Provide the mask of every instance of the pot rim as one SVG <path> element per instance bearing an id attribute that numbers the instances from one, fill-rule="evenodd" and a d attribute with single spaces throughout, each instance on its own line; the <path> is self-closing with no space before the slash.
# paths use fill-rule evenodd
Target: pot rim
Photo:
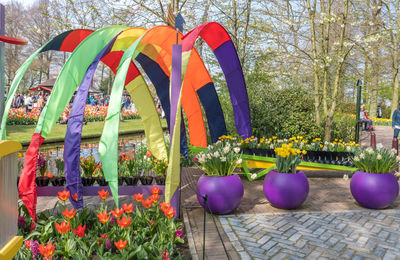
<path id="1" fill-rule="evenodd" d="M 204 173 L 203 173 L 200 178 L 206 177 L 209 178 L 215 178 L 228 177 L 232 177 L 236 176 L 240 178 L 239 175 L 240 174 L 234 174 L 226 176 L 209 176 Z"/>
<path id="2" fill-rule="evenodd" d="M 390 174 L 394 175 L 394 173 L 393 172 L 387 173 L 371 173 L 362 171 L 358 169 L 354 172 L 354 174 L 358 172 L 361 173 L 375 175 L 383 175 Z"/>

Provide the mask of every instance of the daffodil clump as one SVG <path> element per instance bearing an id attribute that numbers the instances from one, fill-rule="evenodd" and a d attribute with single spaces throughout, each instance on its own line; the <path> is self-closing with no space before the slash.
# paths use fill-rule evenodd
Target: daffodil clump
<path id="1" fill-rule="evenodd" d="M 396 150 L 393 149 L 391 150 L 385 148 L 381 145 L 378 144 L 376 151 L 371 147 L 364 149 L 359 149 L 351 159 L 354 165 L 361 171 L 371 173 L 377 173 L 382 174 L 395 172 L 395 169 L 399 167 L 400 163 L 400 157 L 396 155 Z"/>
<path id="2" fill-rule="evenodd" d="M 168 161 L 166 159 L 162 159 L 158 160 L 159 159 L 154 159 L 154 165 L 153 170 L 156 174 L 157 175 L 165 175 L 165 172 L 168 166 Z"/>
<path id="3" fill-rule="evenodd" d="M 242 157 L 241 150 L 239 147 L 233 146 L 228 142 L 220 141 L 219 141 L 213 145 L 208 146 L 207 151 L 198 153 L 194 159 L 197 167 L 204 171 L 207 176 L 228 176 L 232 175 L 237 166 L 242 163 Z"/>
<path id="4" fill-rule="evenodd" d="M 98 166 L 98 163 L 96 163 L 95 159 L 93 156 L 89 156 L 85 158 L 83 157 L 80 158 L 80 166 L 83 172 L 82 175 L 84 177 L 93 177 L 93 174 L 95 174 L 95 171 Z"/>
<path id="5" fill-rule="evenodd" d="M 293 147 L 293 143 L 288 143 L 290 144 L 283 144 L 282 147 L 275 148 L 276 158 L 275 162 L 277 169 L 278 172 L 283 173 L 295 173 L 296 171 L 297 166 L 301 163 L 302 157 L 302 155 L 308 153 L 304 150 L 303 150 Z"/>

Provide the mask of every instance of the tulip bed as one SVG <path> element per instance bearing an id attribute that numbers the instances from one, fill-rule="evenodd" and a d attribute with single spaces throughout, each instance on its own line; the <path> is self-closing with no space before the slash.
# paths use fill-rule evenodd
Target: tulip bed
<path id="1" fill-rule="evenodd" d="M 36 124 L 40 115 L 40 111 L 39 108 L 33 108 L 31 112 L 25 112 L 25 108 L 16 108 L 18 109 L 11 108 L 9 112 L 7 123 L 9 125 L 31 125 Z M 107 111 L 107 106 L 90 106 L 88 105 L 85 107 L 84 120 L 86 122 L 104 121 Z M 137 111 L 123 110 L 122 115 L 123 120 L 139 119 L 140 117 Z M 67 107 L 64 111 L 65 114 L 69 115 L 71 109 Z M 62 116 L 59 120 L 63 120 Z"/>
<path id="2" fill-rule="evenodd" d="M 47 211 L 38 215 L 38 221 L 32 231 L 31 224 L 28 217 L 27 209 L 21 206 L 19 211 L 20 215 L 18 220 L 19 234 L 24 236 L 25 242 L 14 259 L 152 259 L 183 259 L 178 249 L 178 244 L 183 243 L 182 234 L 182 223 L 173 218 L 176 210 L 168 203 L 159 202 L 161 190 L 157 187 L 151 189 L 152 195 L 146 198 L 141 194 L 134 194 L 132 203 L 123 205 L 110 211 L 107 207 L 106 200 L 110 195 L 108 191 L 99 191 L 98 195 L 103 201 L 95 211 L 85 208 L 78 210 L 66 208 L 66 200 L 71 196 L 69 191 L 58 192 L 58 197 L 60 201 L 56 204 L 60 209 L 57 214 L 51 214 Z"/>

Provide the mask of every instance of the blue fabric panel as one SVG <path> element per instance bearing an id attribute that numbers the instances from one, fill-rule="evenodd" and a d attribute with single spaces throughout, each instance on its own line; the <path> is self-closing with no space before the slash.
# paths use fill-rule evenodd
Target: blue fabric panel
<path id="1" fill-rule="evenodd" d="M 51 50 L 59 50 L 61 45 L 66 37 L 74 30 L 70 30 L 65 32 L 64 32 L 60 34 L 57 36 L 40 51 L 40 53 L 45 52 Z"/>
<path id="2" fill-rule="evenodd" d="M 211 138 L 213 143 L 217 141 L 220 136 L 227 134 L 226 126 L 223 113 L 222 108 L 220 103 L 213 83 L 211 82 L 201 87 L 198 91 L 197 89 L 197 94 L 203 107 L 205 111 Z"/>

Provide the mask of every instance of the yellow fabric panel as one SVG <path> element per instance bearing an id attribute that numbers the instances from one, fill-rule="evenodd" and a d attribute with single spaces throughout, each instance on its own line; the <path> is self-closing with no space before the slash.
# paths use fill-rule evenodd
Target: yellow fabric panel
<path id="1" fill-rule="evenodd" d="M 0 250 L 0 259 L 3 260 L 9 260 L 13 259 L 15 255 L 16 255 L 23 243 L 23 237 L 21 236 L 15 236 L 1 249 Z"/>
<path id="2" fill-rule="evenodd" d="M 167 159 L 167 152 L 162 128 L 156 108 L 153 99 L 145 81 L 142 76 L 139 76 L 125 86 L 125 87 L 129 93 L 141 117 L 149 149 L 157 159 Z"/>
<path id="3" fill-rule="evenodd" d="M 9 141 L 0 141 L 0 159 L 5 156 L 12 153 L 16 152 L 22 149 L 22 147 L 20 143 L 15 141 L 11 141 L 11 140 Z"/>
<path id="4" fill-rule="evenodd" d="M 147 29 L 143 28 L 135 27 L 124 30 L 119 36 L 118 36 L 110 52 L 114 51 L 125 50 L 144 33 Z"/>

